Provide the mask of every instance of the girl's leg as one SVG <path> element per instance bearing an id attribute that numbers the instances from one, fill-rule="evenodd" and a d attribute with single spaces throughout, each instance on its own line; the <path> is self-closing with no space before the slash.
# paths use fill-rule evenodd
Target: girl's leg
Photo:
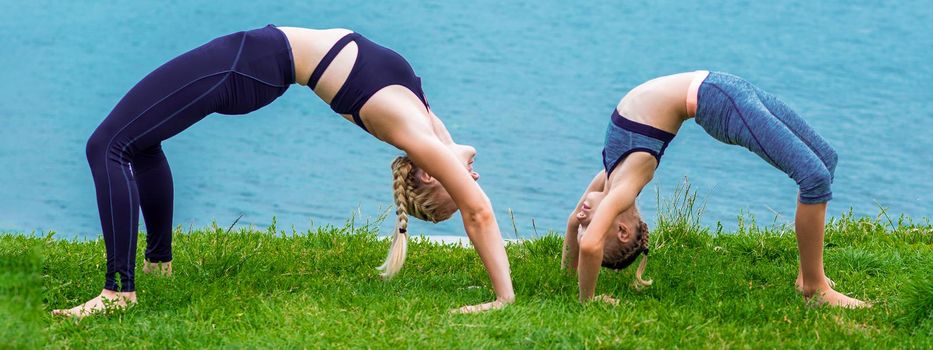
<path id="1" fill-rule="evenodd" d="M 798 203 L 795 222 L 800 260 L 800 274 L 802 278 L 801 290 L 805 298 L 817 297 L 816 302 L 836 306 L 851 308 L 866 307 L 871 305 L 847 296 L 834 290 L 830 280 L 825 277 L 823 257 L 825 218 L 827 203 L 810 204 Z"/>
<path id="2" fill-rule="evenodd" d="M 758 96 L 758 89 L 743 80 L 728 78 L 721 83 L 707 81 L 712 93 L 718 92 L 722 98 L 720 111 L 727 122 L 725 138 L 747 148 L 790 176 L 800 186 L 799 201 L 795 222 L 800 258 L 800 269 L 804 294 L 807 298 L 818 295 L 823 302 L 832 305 L 848 307 L 859 307 L 864 303 L 834 291 L 827 283 L 823 269 L 822 252 L 823 246 L 826 204 L 832 197 L 831 186 L 833 175 L 829 166 L 835 167 L 835 153 L 825 152 L 823 158 L 815 152 L 811 145 L 816 145 L 821 138 L 810 137 L 809 143 L 798 135 L 806 124 L 801 119 L 786 123 L 772 112 Z M 813 131 L 806 126 L 806 131 Z M 831 150 L 827 144 L 824 148 Z"/>
<path id="3" fill-rule="evenodd" d="M 781 100 L 773 95 L 760 89 L 759 87 L 752 86 L 756 94 L 766 109 L 810 149 L 813 153 L 817 155 L 829 171 L 832 180 L 838 160 L 838 155 L 825 139 L 823 138 L 804 121 L 797 113 Z M 803 269 L 799 269 L 797 278 L 795 282 L 796 289 L 802 293 L 804 292 L 803 285 Z M 835 286 L 833 281 L 826 277 L 826 282 L 831 288 Z M 805 204 L 798 203 L 798 220 L 795 222 L 799 223 L 800 207 Z M 822 211 L 825 218 L 825 204 Z M 806 211 L 814 211 L 811 209 L 803 209 Z M 801 230 L 798 225 L 798 232 Z"/>
<path id="4" fill-rule="evenodd" d="M 838 155 L 825 139 L 814 130 L 792 109 L 788 105 L 778 98 L 752 85 L 763 106 L 778 120 L 782 123 L 815 154 L 817 155 L 829 171 L 831 176 L 834 176 L 835 169 L 838 162 Z"/>
<path id="5" fill-rule="evenodd" d="M 823 250 L 824 243 L 825 215 L 828 203 L 806 204 L 798 202 L 795 220 L 795 229 L 797 236 L 797 242 L 800 260 L 799 272 L 802 279 L 802 291 L 805 297 L 809 297 L 816 293 L 830 288 L 824 277 Z"/>

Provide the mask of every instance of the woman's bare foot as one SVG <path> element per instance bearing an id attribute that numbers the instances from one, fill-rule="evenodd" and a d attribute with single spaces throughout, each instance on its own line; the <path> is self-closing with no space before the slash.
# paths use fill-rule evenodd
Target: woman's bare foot
<path id="1" fill-rule="evenodd" d="M 847 308 L 851 309 L 864 308 L 868 308 L 872 307 L 872 304 L 853 298 L 849 297 L 830 288 L 828 288 L 820 292 L 812 293 L 808 296 L 804 291 L 804 299 L 813 306 L 827 306 Z"/>
<path id="2" fill-rule="evenodd" d="M 52 314 L 58 316 L 70 316 L 80 318 L 109 310 L 121 310 L 126 308 L 137 302 L 136 292 L 116 292 L 105 289 L 101 291 L 100 295 L 82 304 L 69 309 L 57 309 L 52 311 Z"/>
<path id="3" fill-rule="evenodd" d="M 144 260 L 143 272 L 148 274 L 152 274 L 164 276 L 171 276 L 172 272 L 172 265 L 171 261 L 167 262 L 151 262 L 147 260 Z"/>

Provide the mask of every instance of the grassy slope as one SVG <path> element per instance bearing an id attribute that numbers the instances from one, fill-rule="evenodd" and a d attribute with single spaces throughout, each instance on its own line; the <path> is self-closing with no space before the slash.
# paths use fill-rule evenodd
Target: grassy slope
<path id="1" fill-rule="evenodd" d="M 838 310 L 806 307 L 791 285 L 796 274 L 796 242 L 790 231 L 749 229 L 744 224 L 735 235 L 710 235 L 688 219 L 665 220 L 652 235 L 653 248 L 647 274 L 656 284 L 641 293 L 631 288 L 632 271 L 602 271 L 598 292 L 614 294 L 623 301 L 616 308 L 602 303 L 579 305 L 575 277 L 559 270 L 561 239 L 552 235 L 508 247 L 518 302 L 505 310 L 477 315 L 449 315 L 447 309 L 493 298 L 481 261 L 471 249 L 419 241 L 412 244 L 407 265 L 398 278 L 388 283 L 379 279 L 374 268 L 383 258 L 389 243 L 378 239 L 370 228 L 325 228 L 298 234 L 243 229 L 228 233 L 221 227 L 179 234 L 175 240 L 175 276 L 166 278 L 138 275 L 139 305 L 127 311 L 77 321 L 46 316 L 48 310 L 80 303 L 101 289 L 104 258 L 103 241 L 75 242 L 53 239 L 0 235 L 0 347 L 109 348 L 120 344 L 144 348 L 235 346 L 242 347 L 364 347 L 371 348 L 586 347 L 596 348 L 743 347 L 933 347 L 933 231 L 929 224 L 917 225 L 843 216 L 829 225 L 826 250 L 827 272 L 838 284 L 838 289 L 877 304 L 871 310 Z"/>

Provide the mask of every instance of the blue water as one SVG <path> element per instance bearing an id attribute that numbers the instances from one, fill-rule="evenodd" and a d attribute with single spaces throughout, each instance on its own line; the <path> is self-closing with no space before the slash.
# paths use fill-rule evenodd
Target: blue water
<path id="1" fill-rule="evenodd" d="M 601 142 L 610 112 L 627 89 L 655 76 L 700 68 L 732 72 L 783 98 L 835 146 L 840 156 L 830 216 L 852 209 L 858 215 L 877 215 L 881 205 L 891 213 L 929 218 L 933 204 L 933 43 L 933 8 L 928 1 L 865 2 L 841 1 L 648 1 L 578 5 L 563 1 L 391 1 L 229 1 L 219 2 L 181 1 L 146 2 L 6 1 L 0 19 L 0 231 L 57 231 L 61 237 L 94 238 L 100 230 L 93 188 L 84 153 L 85 140 L 125 92 L 143 76 L 166 60 L 220 35 L 272 23 L 291 26 L 351 28 L 405 55 L 422 77 L 432 106 L 458 142 L 476 145 L 481 184 L 493 202 L 504 236 L 514 236 L 508 212 L 511 207 L 521 235 L 531 234 L 533 218 L 538 232 L 563 228 L 566 217 L 593 174 L 600 169 Z M 274 104 L 247 116 L 212 116 L 163 144 L 176 178 L 175 224 L 197 227 L 216 221 L 223 227 L 243 213 L 241 223 L 267 226 L 276 215 L 279 228 L 308 229 L 311 225 L 342 224 L 354 214 L 358 222 L 378 216 L 391 202 L 389 162 L 397 152 L 339 117 L 306 88 L 294 86 Z M 707 204 L 703 224 L 734 227 L 740 211 L 756 217 L 759 222 L 791 223 L 797 190 L 793 181 L 744 149 L 718 143 L 689 121 L 673 142 L 656 177 L 639 202 L 647 217 L 656 215 L 655 190 L 666 196 L 686 177 Z M 441 224 L 413 223 L 413 233 L 463 235 L 460 219 Z"/>

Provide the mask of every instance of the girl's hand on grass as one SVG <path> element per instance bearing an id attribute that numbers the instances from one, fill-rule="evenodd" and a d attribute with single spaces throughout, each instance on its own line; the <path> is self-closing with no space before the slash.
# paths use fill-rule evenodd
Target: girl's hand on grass
<path id="1" fill-rule="evenodd" d="M 604 295 L 599 295 L 593 298 L 592 300 L 594 301 L 598 301 L 607 303 L 612 305 L 615 306 L 619 304 L 619 300 L 614 298 L 611 296 L 603 294 Z"/>
<path id="2" fill-rule="evenodd" d="M 451 313 L 456 314 L 466 314 L 484 312 L 484 311 L 500 309 L 508 305 L 511 302 L 506 302 L 499 300 L 495 301 L 476 305 L 469 305 L 465 306 L 455 309 L 450 310 Z"/>

